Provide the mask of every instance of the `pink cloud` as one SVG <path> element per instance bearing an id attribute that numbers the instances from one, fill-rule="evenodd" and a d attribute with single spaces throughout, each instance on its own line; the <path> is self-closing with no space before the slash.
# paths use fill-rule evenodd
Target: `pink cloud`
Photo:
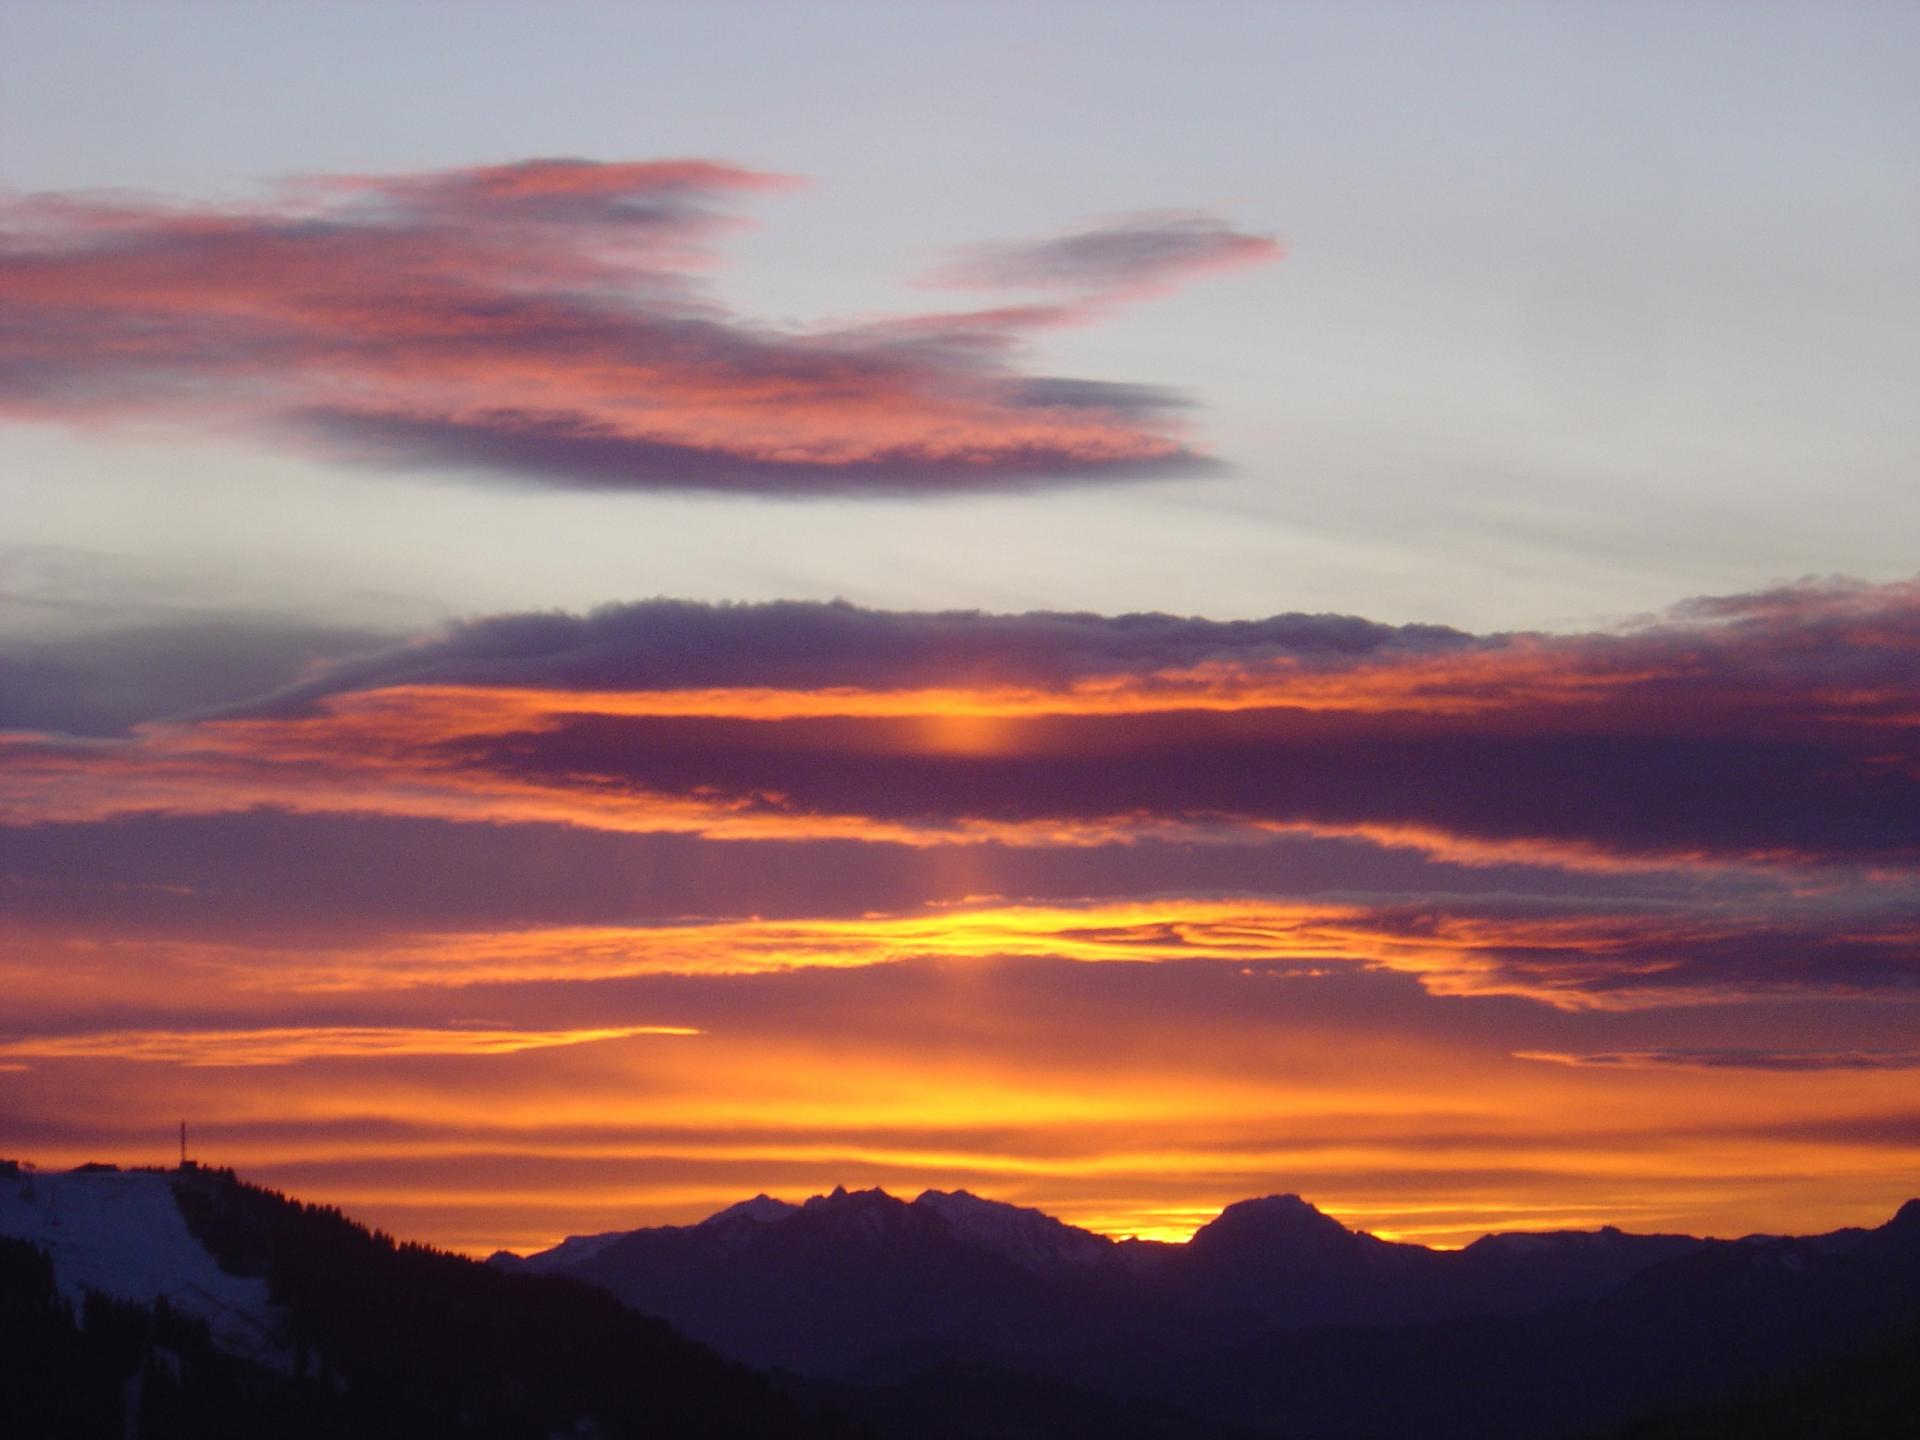
<path id="1" fill-rule="evenodd" d="M 1272 254 L 1271 243 L 1192 216 L 1129 232 L 1101 231 L 996 253 L 995 273 L 1057 272 L 1069 281 L 1063 302 L 895 318 L 835 331 L 769 327 L 727 310 L 699 282 L 736 197 L 793 183 L 786 178 L 700 160 L 627 164 L 540 160 L 411 176 L 333 176 L 294 182 L 254 206 L 170 206 L 143 200 L 28 196 L 0 202 L 0 416 L 88 425 L 130 421 L 176 427 L 239 426 L 265 441 L 351 462 L 485 472 L 533 483 L 625 489 L 718 489 L 790 494 L 1018 487 L 1205 469 L 1172 417 L 1178 402 L 1157 387 L 1059 379 L 1022 370 L 1019 351 L 1029 333 L 1088 316 L 1091 304 L 1162 288 L 1175 278 Z"/>

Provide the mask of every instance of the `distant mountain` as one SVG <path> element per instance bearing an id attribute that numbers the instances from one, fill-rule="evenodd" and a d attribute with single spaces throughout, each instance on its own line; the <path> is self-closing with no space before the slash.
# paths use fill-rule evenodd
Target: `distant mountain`
<path id="1" fill-rule="evenodd" d="M 12 1440 L 255 1436 L 415 1440 L 423 1436 L 547 1437 L 551 1436 L 838 1437 L 856 1434 L 844 1424 L 811 1418 L 767 1380 L 596 1291 L 563 1279 L 517 1275 L 370 1232 L 328 1209 L 299 1204 L 216 1171 L 39 1173 L 0 1165 L 0 1434 Z"/>
<path id="2" fill-rule="evenodd" d="M 945 1192 L 927 1190 L 913 1204 L 933 1211 L 962 1241 L 1011 1261 L 1042 1276 L 1110 1263 L 1114 1245 L 1107 1238 L 1066 1224 L 1039 1211 L 981 1199 L 965 1191 Z"/>
<path id="3" fill-rule="evenodd" d="M 1210 1417 L 1270 1425 L 1299 1440 L 1361 1440 L 1384 1435 L 1410 1440 L 1543 1440 L 1590 1435 L 1655 1410 L 1717 1405 L 1727 1395 L 1798 1371 L 1897 1331 L 1920 1313 L 1920 1204 L 1911 1203 L 1883 1228 L 1805 1239 L 1760 1237 L 1705 1246 L 1696 1253 L 1649 1267 L 1605 1296 L 1557 1304 L 1523 1317 L 1462 1319 L 1410 1327 L 1347 1328 L 1255 1335 L 1238 1344 L 1195 1347 L 1177 1342 L 1091 1349 L 1060 1370 L 1061 1377 L 1093 1389 L 1195 1408 Z M 1909 1412 L 1887 1435 L 1920 1435 L 1920 1413 Z M 1812 1424 L 1801 1435 L 1825 1433 Z"/>
<path id="4" fill-rule="evenodd" d="M 638 1230 L 561 1264 L 567 1245 L 524 1260 L 495 1256 L 497 1266 L 561 1274 L 598 1284 L 643 1312 L 673 1316 L 678 1327 L 746 1363 L 823 1376 L 853 1374 L 881 1361 L 890 1374 L 919 1353 L 950 1355 L 984 1345 L 991 1354 L 1026 1354 L 1097 1326 L 1111 1334 L 1101 1307 L 1135 1303 L 1133 1275 L 1114 1242 L 1029 1211 L 958 1195 L 927 1194 L 910 1205 L 881 1191 L 835 1192 L 780 1211 L 758 1201 L 733 1207 L 697 1225 Z"/>
<path id="5" fill-rule="evenodd" d="M 1629 1235 L 1611 1227 L 1595 1232 L 1568 1231 L 1487 1236 L 1460 1251 L 1439 1251 L 1351 1231 L 1295 1195 L 1281 1195 L 1235 1203 L 1198 1231 L 1161 1269 L 1160 1283 L 1194 1306 L 1231 1309 L 1288 1329 L 1327 1325 L 1389 1325 L 1465 1317 L 1521 1315 L 1557 1302 L 1604 1294 L 1650 1266 L 1697 1252 L 1708 1243 L 1687 1236 Z"/>
<path id="6" fill-rule="evenodd" d="M 812 1375 L 897 1374 L 928 1354 L 1017 1358 L 1178 1333 L 1230 1342 L 1256 1329 L 1401 1324 L 1451 1318 L 1524 1314 L 1552 1303 L 1603 1294 L 1652 1265 L 1696 1252 L 1708 1243 L 1683 1236 L 1631 1236 L 1616 1230 L 1489 1237 L 1458 1253 L 1390 1242 L 1350 1230 L 1295 1195 L 1235 1203 L 1182 1245 L 1114 1241 L 1032 1210 L 957 1192 L 927 1191 L 909 1203 L 879 1191 L 836 1191 L 795 1206 L 761 1196 L 694 1224 L 575 1239 L 530 1258 L 496 1256 L 495 1264 L 588 1280 L 737 1358 Z M 804 1296 L 811 1321 L 804 1328 L 785 1323 L 786 1308 Z"/>
<path id="7" fill-rule="evenodd" d="M 1304 1440 L 1538 1440 L 1586 1434 L 1662 1407 L 1705 1401 L 1890 1331 L 1920 1310 L 1920 1202 L 1882 1227 L 1815 1237 L 1716 1241 L 1604 1231 L 1492 1236 L 1454 1253 L 1389 1242 L 1346 1228 L 1294 1195 L 1233 1204 L 1184 1245 L 1114 1242 L 1032 1211 L 960 1194 L 926 1193 L 910 1203 L 878 1191 L 838 1192 L 794 1206 L 761 1198 L 696 1225 L 632 1231 L 557 1269 L 597 1284 L 735 1357 L 817 1378 L 811 1388 L 892 1436 L 936 1436 L 996 1433 L 1065 1437 L 1086 1432 L 1046 1419 L 1078 1406 L 1146 1406 L 1139 1434 L 1272 1433 Z M 567 1247 L 524 1261 L 500 1257 L 502 1267 L 550 1265 Z"/>

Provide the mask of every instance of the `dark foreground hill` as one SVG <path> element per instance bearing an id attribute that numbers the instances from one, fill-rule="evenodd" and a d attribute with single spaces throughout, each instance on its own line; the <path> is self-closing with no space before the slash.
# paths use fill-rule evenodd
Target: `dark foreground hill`
<path id="1" fill-rule="evenodd" d="M 1919 1319 L 1898 1332 L 1830 1358 L 1804 1371 L 1765 1382 L 1714 1403 L 1646 1417 L 1613 1433 L 1607 1440 L 1883 1440 L 1920 1435 L 1920 1323 Z"/>
<path id="2" fill-rule="evenodd" d="M 167 1184 L 193 1238 L 228 1274 L 262 1281 L 261 1341 L 245 1356 L 215 1341 L 198 1281 L 90 1270 L 98 1284 L 166 1289 L 152 1300 L 113 1299 L 95 1289 L 63 1297 L 56 1262 L 30 1239 L 0 1239 L 0 1434 L 11 1440 L 81 1440 L 137 1434 L 147 1440 L 274 1436 L 298 1440 L 465 1436 L 502 1440 L 548 1436 L 803 1437 L 813 1440 L 856 1433 L 843 1424 L 809 1416 L 773 1384 L 603 1293 L 563 1279 L 513 1274 L 369 1231 L 330 1209 L 301 1204 L 216 1171 L 128 1176 L 106 1206 L 65 1177 L 0 1175 L 16 1211 L 48 1215 L 53 1254 L 82 1267 L 104 1255 L 148 1256 L 152 1246 L 116 1247 L 116 1237 L 83 1232 L 143 1212 L 128 1195 Z M 186 1272 L 184 1260 L 162 1254 L 162 1264 Z"/>

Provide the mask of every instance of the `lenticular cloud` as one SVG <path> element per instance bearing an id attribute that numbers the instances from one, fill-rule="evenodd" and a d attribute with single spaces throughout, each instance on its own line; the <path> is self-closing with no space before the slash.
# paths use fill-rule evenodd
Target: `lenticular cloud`
<path id="1" fill-rule="evenodd" d="M 1212 464 L 1179 433 L 1178 397 L 1159 387 L 1030 374 L 1019 362 L 1025 337 L 1046 327 L 1094 320 L 1109 307 L 1201 273 L 1272 258 L 1275 246 L 1210 217 L 1179 216 L 981 253 L 969 281 L 1038 288 L 1034 303 L 980 311 L 898 316 L 834 330 L 763 326 L 720 305 L 703 280 L 739 198 L 792 184 L 787 178 L 699 160 L 620 164 L 538 160 L 414 176 L 328 176 L 290 183 L 256 204 L 181 206 L 136 199 L 34 195 L 0 199 L 0 416 L 81 423 L 130 420 L 176 427 L 239 426 L 280 447 L 383 468 L 448 470 L 525 484 L 622 490 L 709 490 L 784 495 L 985 490 L 1194 472 Z"/>

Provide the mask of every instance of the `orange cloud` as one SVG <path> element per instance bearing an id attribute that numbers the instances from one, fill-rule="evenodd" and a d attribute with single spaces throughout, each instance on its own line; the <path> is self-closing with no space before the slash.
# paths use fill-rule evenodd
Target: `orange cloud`
<path id="1" fill-rule="evenodd" d="M 1203 962 L 1279 975 L 1322 975 L 1349 968 L 1408 976 L 1434 996 L 1511 996 L 1572 1012 L 1736 1003 L 1771 995 L 1895 995 L 1920 941 L 1920 918 L 1893 918 L 1877 930 L 1830 937 L 1818 919 L 1796 923 L 1771 915 L 1687 916 L 1659 904 L 1643 911 L 1466 899 L 1371 904 L 1177 896 L 1053 906 L 983 902 L 853 918 L 735 919 L 636 926 L 580 925 L 363 938 L 349 944 L 132 940 L 78 947 L 21 937 L 0 950 L 0 967 L 24 966 L 23 981 L 49 998 L 126 987 L 128 995 L 150 995 L 149 977 L 167 971 L 263 1003 L 276 996 L 382 993 L 555 982 L 578 983 L 653 976 L 745 977 L 929 962 L 960 967 L 1023 960 L 1135 965 Z M 448 1046 L 511 1041 L 510 1032 L 445 1036 Z M 32 977 L 56 953 L 75 981 Z"/>
<path id="2" fill-rule="evenodd" d="M 19 1060 L 90 1058 L 221 1068 L 289 1065 L 316 1059 L 406 1056 L 507 1055 L 530 1050 L 644 1036 L 692 1036 L 702 1033 L 695 1028 L 670 1026 L 628 1026 L 556 1031 L 465 1028 L 309 1027 L 232 1030 L 120 1030 L 41 1036 L 0 1042 L 0 1055 Z"/>
<path id="3" fill-rule="evenodd" d="M 1307 616 L 1237 629 L 1155 619 L 1178 663 L 1102 663 L 1099 649 L 1134 644 L 1132 617 L 938 617 L 955 647 L 981 626 L 1016 648 L 1024 625 L 1038 678 L 977 674 L 965 684 L 898 683 L 889 672 L 900 642 L 888 618 L 825 608 L 849 653 L 821 657 L 824 683 L 690 684 L 644 678 L 671 651 L 643 626 L 713 623 L 683 607 L 487 623 L 513 646 L 493 656 L 488 627 L 348 666 L 295 694 L 227 717 L 145 727 L 128 742 L 61 742 L 18 734 L 0 739 L 8 765 L 0 811 L 11 822 L 94 819 L 146 809 L 198 813 L 270 805 L 299 810 L 565 823 L 614 831 L 694 833 L 719 838 L 847 838 L 923 844 L 992 840 L 1031 847 L 1300 831 L 1408 844 L 1456 859 L 1530 859 L 1592 867 L 1654 863 L 1911 862 L 1920 847 L 1909 818 L 1920 797 L 1920 758 L 1910 754 L 1920 589 L 1801 591 L 1793 604 L 1760 596 L 1749 610 L 1607 636 L 1471 638 L 1364 632 L 1338 649 L 1285 650 L 1261 626 L 1316 640 Z M 779 644 L 807 607 L 764 607 L 764 640 L 733 668 L 791 669 Z M 529 647 L 538 626 L 587 640 L 577 660 Z M 632 665 L 642 672 L 624 686 L 575 680 Z M 522 683 L 480 680 L 519 670 Z"/>
<path id="4" fill-rule="evenodd" d="M 0 1147 L 57 1161 L 139 1146 L 189 1114 L 221 1158 L 408 1232 L 476 1248 L 699 1213 L 763 1188 L 801 1195 L 840 1183 L 973 1188 L 1121 1232 L 1172 1233 L 1231 1199 L 1284 1188 L 1381 1231 L 1457 1242 L 1489 1227 L 1608 1220 L 1719 1232 L 1885 1218 L 1920 1158 L 1908 1065 L 1916 955 L 1920 588 L 1817 586 L 1697 605 L 1617 635 L 1486 637 L 1317 616 L 1220 623 L 1160 617 L 885 615 L 844 606 L 621 606 L 589 616 L 501 616 L 345 664 L 258 703 L 97 742 L 15 733 L 0 741 L 9 858 L 0 981 L 15 1006 L 0 1063 Z M 489 875 L 526 871 L 540 899 L 476 910 Z M 1366 836 L 1422 854 L 1273 840 L 1278 832 Z M 220 1083 L 218 1065 L 275 1064 L 272 1087 Z M 830 870 L 886 866 L 886 885 L 833 889 Z M 706 871 L 752 864 L 752 885 L 708 886 Z M 409 906 L 415 875 L 438 886 L 437 910 Z M 458 843 L 406 815 L 468 822 Z M 698 1044 L 651 1044 L 660 1030 L 700 1032 Z"/>
<path id="5" fill-rule="evenodd" d="M 1043 1003 L 1008 970 L 930 981 L 877 1008 L 870 987 L 840 984 L 815 1007 L 781 1006 L 758 1019 L 741 1014 L 692 1045 L 566 1044 L 502 1054 L 362 1054 L 277 1070 L 272 1086 L 233 1086 L 203 1067 L 158 1064 L 130 1091 L 120 1062 L 96 1052 L 35 1061 L 33 1071 L 8 1075 L 0 1143 L 49 1163 L 163 1152 L 179 1114 L 190 1115 L 199 1153 L 412 1234 L 480 1250 L 641 1223 L 685 1223 L 759 1189 L 799 1197 L 840 1183 L 975 1189 L 1114 1232 L 1176 1236 L 1233 1199 L 1285 1189 L 1319 1197 L 1348 1223 L 1455 1244 L 1491 1229 L 1603 1222 L 1737 1234 L 1763 1224 L 1810 1229 L 1885 1216 L 1920 1159 L 1920 1135 L 1847 1138 L 1845 1118 L 1900 1109 L 1911 1076 L 1881 1071 L 1762 1072 L 1606 1070 L 1522 1066 L 1466 1029 L 1409 1029 L 1402 1017 L 1357 1012 L 1333 1026 L 1324 1011 L 1251 993 L 1240 1003 L 1195 1010 L 1172 987 L 1088 1012 L 1106 971 L 1079 967 L 1083 980 Z M 66 1138 L 25 1143 L 22 1122 L 36 1117 Z"/>

